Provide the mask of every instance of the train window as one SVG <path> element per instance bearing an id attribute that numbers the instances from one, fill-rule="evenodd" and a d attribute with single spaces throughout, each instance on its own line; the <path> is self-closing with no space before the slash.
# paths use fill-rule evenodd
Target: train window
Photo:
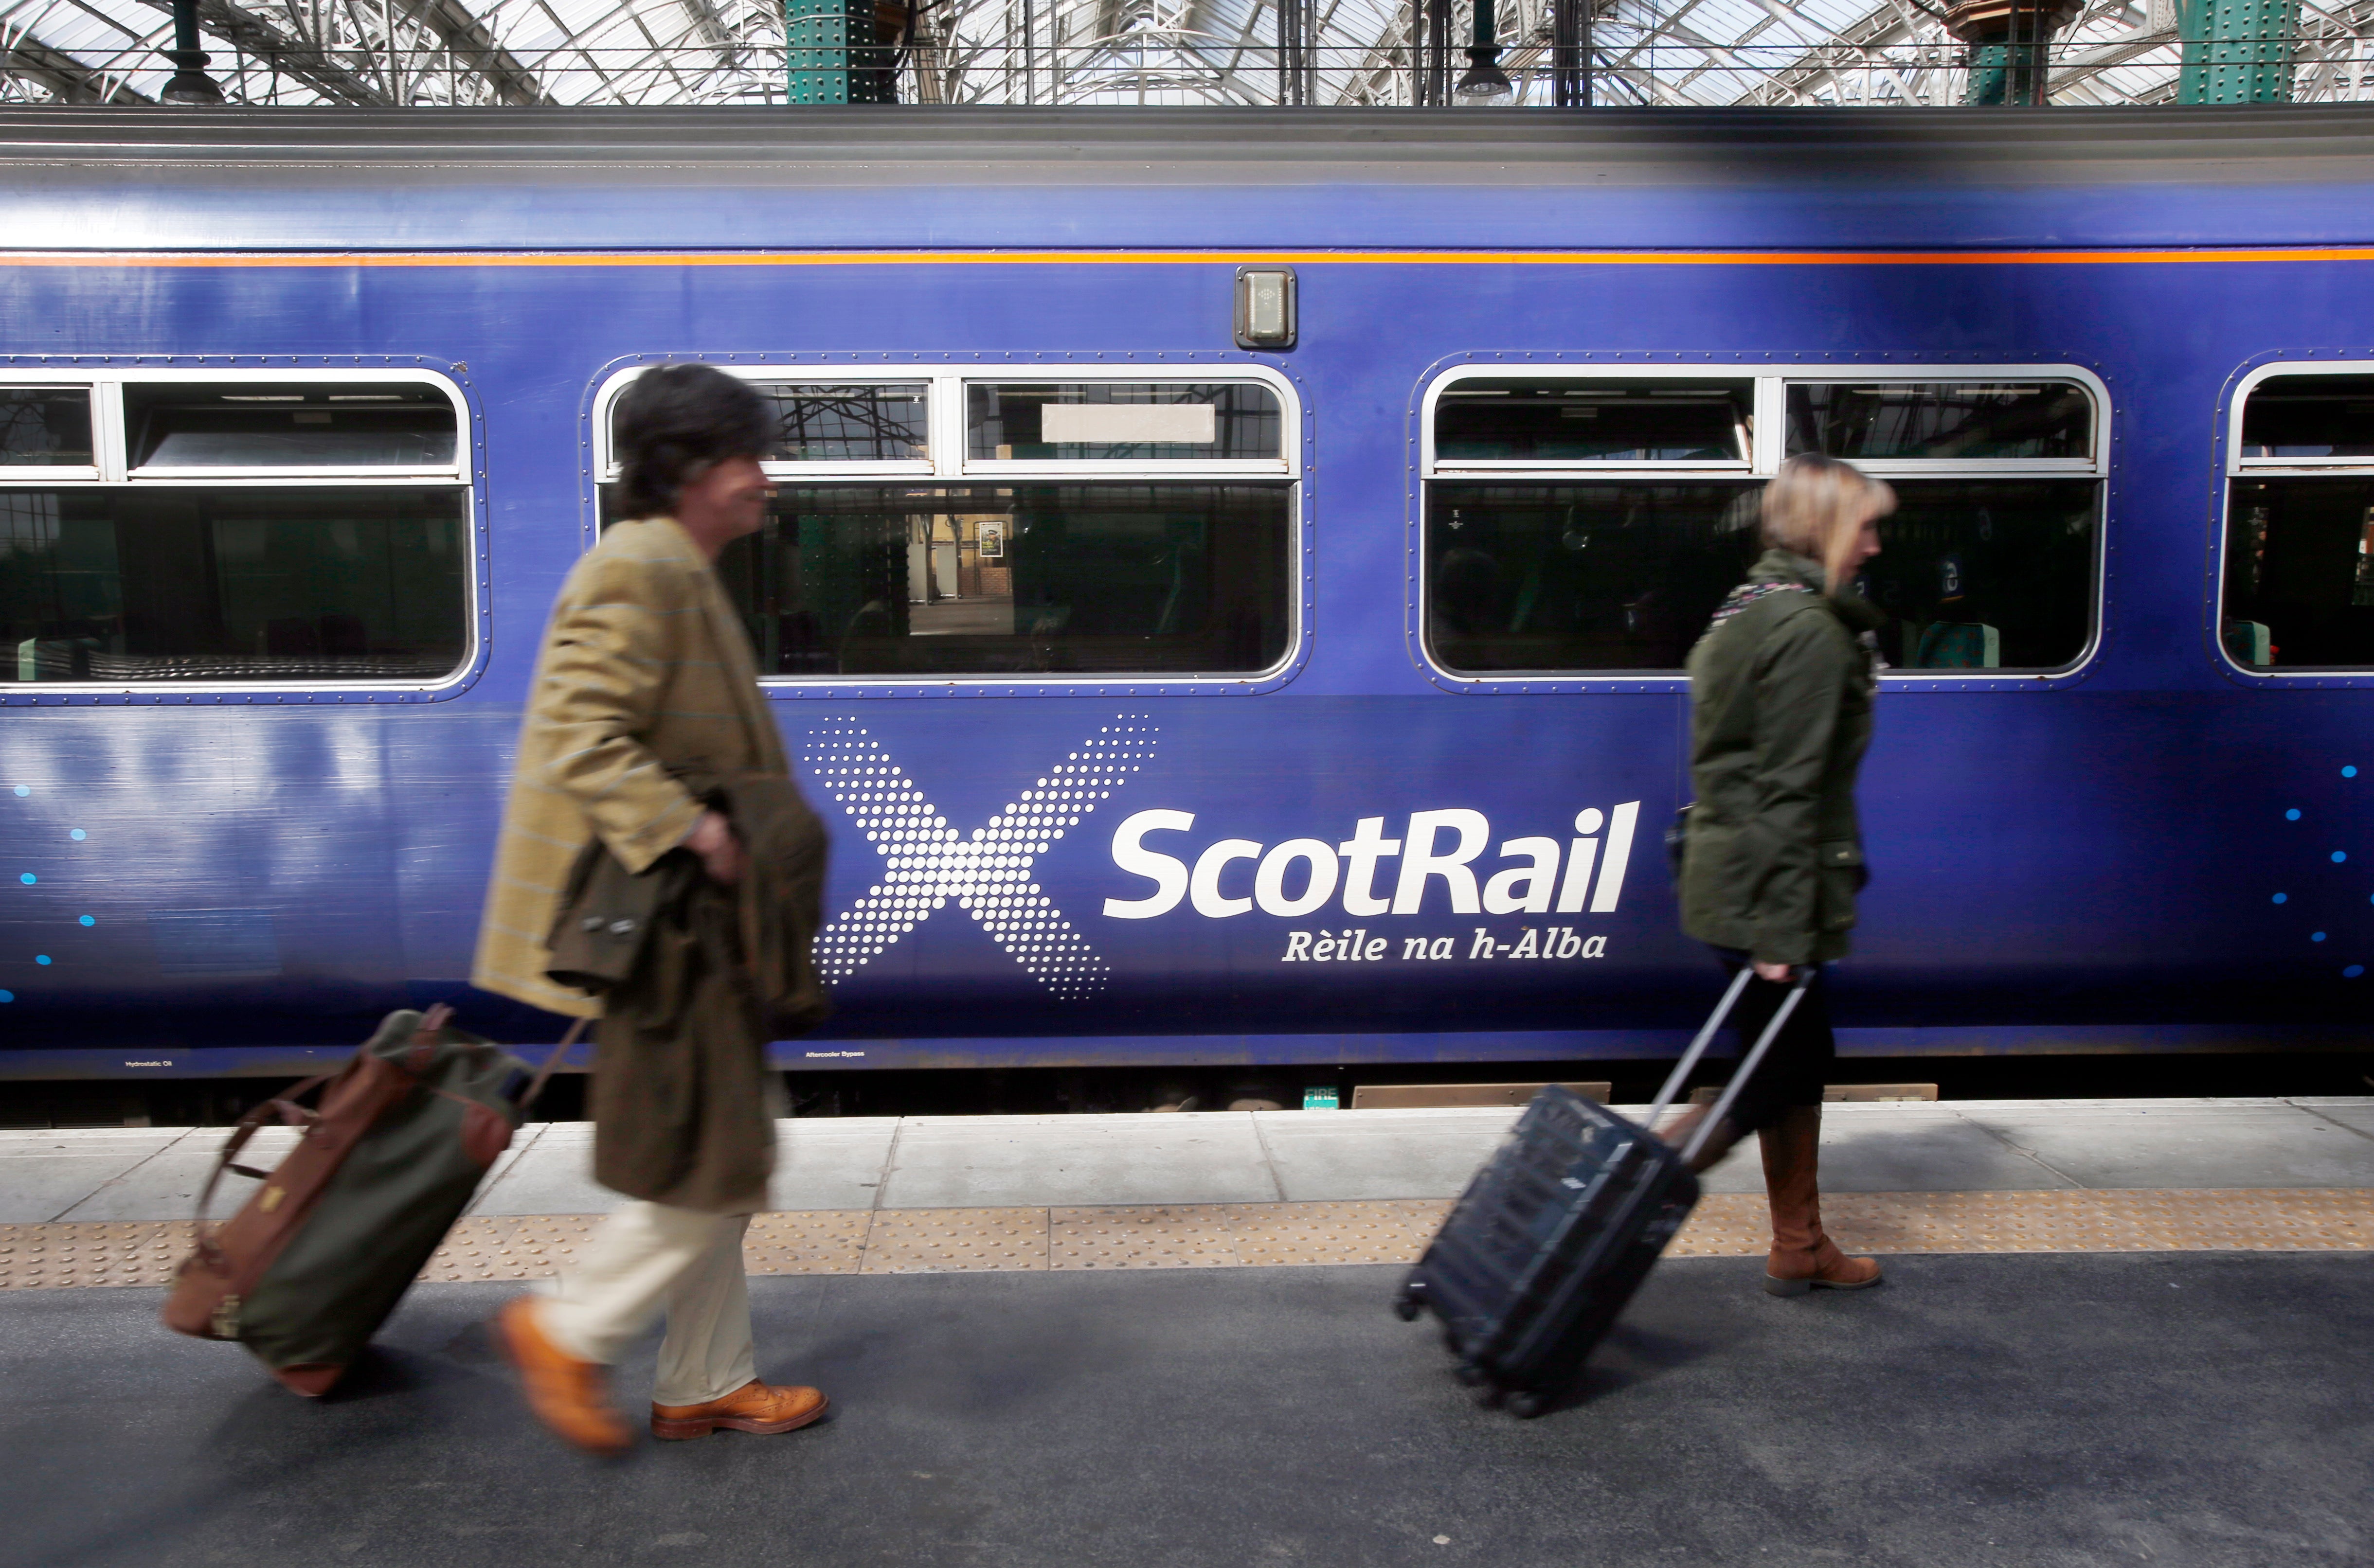
<path id="1" fill-rule="evenodd" d="M 2247 391 L 2228 483 L 2220 639 L 2234 663 L 2253 670 L 2374 667 L 2374 374 L 2270 376 Z"/>
<path id="2" fill-rule="evenodd" d="M 89 391 L 82 387 L 0 387 L 0 466 L 64 467 L 92 467 L 96 462 Z"/>
<path id="3" fill-rule="evenodd" d="M 824 463 L 928 462 L 930 454 L 928 428 L 929 383 L 921 381 L 880 384 L 760 383 L 757 387 L 776 411 L 777 435 L 764 457 L 768 462 Z"/>
<path id="4" fill-rule="evenodd" d="M 2040 379 L 2014 381 L 1933 382 L 1885 380 L 1790 384 L 1787 392 L 1787 452 L 1817 452 L 1858 462 L 1895 460 L 2086 459 L 2092 457 L 2093 404 L 2085 388 L 2074 382 Z"/>
<path id="5" fill-rule="evenodd" d="M 1098 380 L 1052 383 L 971 383 L 967 386 L 968 456 L 976 462 L 1265 462 L 1273 467 L 1283 464 L 1285 435 L 1279 398 L 1272 387 L 1254 381 L 1209 383 Z"/>
<path id="6" fill-rule="evenodd" d="M 0 487 L 0 678 L 18 682 L 435 681 L 462 662 L 467 641 L 469 497 L 465 488 L 96 486 L 76 488 Z"/>
<path id="7" fill-rule="evenodd" d="M 2254 387 L 2244 404 L 2239 456 L 2245 459 L 2374 459 L 2374 376 L 2275 376 Z"/>
<path id="8" fill-rule="evenodd" d="M 1887 613 L 1878 651 L 1900 670 L 2058 670 L 2081 659 L 2092 638 L 2101 483 L 2095 397 L 2084 383 L 2054 377 L 1819 383 L 1780 374 L 1724 380 L 1649 370 L 1581 378 L 1454 373 L 1430 402 L 1423 526 L 1425 639 L 1435 663 L 1460 677 L 1679 671 L 1722 597 L 1759 556 L 1757 506 L 1763 477 L 1810 439 L 1883 473 L 1899 494 L 1899 509 L 1882 526 L 1883 552 L 1863 572 L 1863 591 Z M 1761 431 L 1753 415 L 1759 407 L 1776 415 Z M 1569 424 L 1597 434 L 1569 439 Z"/>
<path id="9" fill-rule="evenodd" d="M 424 684 L 447 680 L 466 661 L 471 643 L 472 496 L 460 462 L 457 407 L 443 385 L 423 376 L 283 371 L 251 376 L 134 369 L 79 383 L 0 390 L 6 457 L 0 464 L 0 680 L 12 683 Z"/>
<path id="10" fill-rule="evenodd" d="M 1445 389 L 1436 405 L 1433 435 L 1435 456 L 1444 462 L 1747 463 L 1750 458 L 1754 381 L 1655 380 L 1633 385 L 1535 378 L 1461 380 Z"/>
<path id="11" fill-rule="evenodd" d="M 251 470 L 416 470 L 452 467 L 455 462 L 457 428 L 454 407 L 441 390 L 419 383 L 207 382 L 169 381 L 125 386 L 123 397 L 129 462 L 134 472 Z"/>
<path id="12" fill-rule="evenodd" d="M 721 579 L 743 614 L 763 674 L 797 677 L 1097 676 L 1142 673 L 1255 674 L 1285 658 L 1292 631 L 1292 489 L 1282 483 L 1017 482 L 1010 485 L 828 484 L 779 486 L 760 533 L 731 544 L 718 562 Z"/>

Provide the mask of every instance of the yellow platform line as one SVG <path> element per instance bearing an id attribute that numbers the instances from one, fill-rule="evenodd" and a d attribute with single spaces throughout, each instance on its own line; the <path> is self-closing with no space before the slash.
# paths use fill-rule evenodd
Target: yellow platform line
<path id="1" fill-rule="evenodd" d="M 1176 1269 L 1407 1263 L 1416 1258 L 1450 1207 L 1446 1199 L 1255 1204 L 779 1211 L 754 1217 L 744 1253 L 751 1275 Z M 2374 1188 L 1829 1194 L 1824 1199 L 1827 1226 L 1844 1247 L 1873 1254 L 2374 1250 Z M 0 1224 L 0 1290 L 166 1284 L 190 1245 L 190 1225 L 178 1221 Z M 458 1223 L 420 1277 L 430 1281 L 516 1281 L 546 1277 L 569 1266 L 600 1216 L 473 1216 Z M 1668 1257 L 1759 1256 L 1769 1244 L 1761 1194 L 1711 1194 L 1704 1199 L 1668 1250 Z"/>

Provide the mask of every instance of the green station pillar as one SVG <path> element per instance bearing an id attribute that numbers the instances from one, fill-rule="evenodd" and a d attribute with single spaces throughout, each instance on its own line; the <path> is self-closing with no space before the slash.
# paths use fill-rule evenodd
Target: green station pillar
<path id="1" fill-rule="evenodd" d="M 2183 42 L 2177 101 L 2186 104 L 2228 104 L 2290 101 L 2292 95 L 2292 56 L 2298 18 L 2298 0 L 2178 0 L 2179 31 Z"/>
<path id="2" fill-rule="evenodd" d="M 1970 46 L 1964 104 L 1978 106 L 2039 106 L 2048 101 L 2052 38 L 2074 21 L 2083 0 L 1951 0 L 1943 16 L 1950 34 Z"/>
<path id="3" fill-rule="evenodd" d="M 785 0 L 787 43 L 787 100 L 793 105 L 895 102 L 895 76 L 890 62 L 891 50 L 882 46 L 876 36 L 876 0 Z"/>
<path id="4" fill-rule="evenodd" d="M 2047 65 L 2047 48 L 2044 44 L 2025 42 L 2016 47 L 1999 42 L 1978 45 L 1972 49 L 1964 103 L 1970 106 L 2001 106 L 2008 104 L 2033 104 L 2041 100 Z"/>

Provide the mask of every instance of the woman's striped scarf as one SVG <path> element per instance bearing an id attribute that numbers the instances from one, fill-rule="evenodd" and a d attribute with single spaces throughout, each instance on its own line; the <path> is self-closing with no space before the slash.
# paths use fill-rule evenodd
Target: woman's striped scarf
<path id="1" fill-rule="evenodd" d="M 1720 628 L 1729 620 L 1756 602 L 1775 593 L 1788 591 L 1809 593 L 1813 591 L 1810 588 L 1788 580 L 1766 580 L 1741 584 L 1733 590 L 1715 612 L 1708 628 L 1710 633 Z"/>

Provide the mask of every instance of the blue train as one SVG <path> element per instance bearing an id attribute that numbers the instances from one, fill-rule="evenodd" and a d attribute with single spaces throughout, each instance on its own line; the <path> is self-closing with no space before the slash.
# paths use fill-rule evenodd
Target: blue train
<path id="1" fill-rule="evenodd" d="M 2364 1040 L 2374 927 L 2374 112 L 2342 108 L 2052 112 L 390 111 L 38 110 L 0 119 L 0 1074 L 168 1077 L 292 1071 L 346 1048 L 383 1008 L 450 1000 L 489 1034 L 549 1040 L 558 1024 L 469 991 L 467 967 L 525 679 L 556 585 L 608 515 L 608 409 L 642 367 L 695 357 L 750 378 L 780 411 L 770 525 L 724 561 L 805 785 L 838 829 L 824 959 L 837 1010 L 820 1036 L 775 1047 L 785 1068 L 1556 1059 L 1661 1055 L 1711 999 L 1715 972 L 1677 930 L 1659 834 L 1686 790 L 1684 653 L 1745 556 L 1756 486 L 1791 451 L 1829 451 L 1887 476 L 1904 499 L 1869 575 L 1889 666 L 1863 797 L 1874 875 L 1837 1000 L 1846 1050 L 1879 1054 L 2303 1048 Z"/>

